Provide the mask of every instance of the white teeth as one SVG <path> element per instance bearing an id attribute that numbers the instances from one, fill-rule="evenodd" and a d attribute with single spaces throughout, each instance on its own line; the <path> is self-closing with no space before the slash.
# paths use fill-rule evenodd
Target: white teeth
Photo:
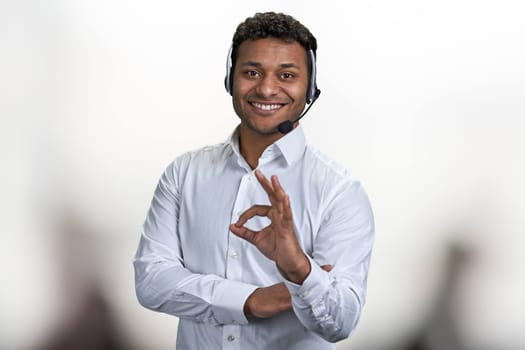
<path id="1" fill-rule="evenodd" d="M 257 108 L 264 110 L 270 111 L 271 110 L 275 110 L 281 108 L 281 105 L 277 104 L 269 104 L 271 105 L 266 104 L 262 104 L 253 102 L 252 105 L 256 107 Z"/>

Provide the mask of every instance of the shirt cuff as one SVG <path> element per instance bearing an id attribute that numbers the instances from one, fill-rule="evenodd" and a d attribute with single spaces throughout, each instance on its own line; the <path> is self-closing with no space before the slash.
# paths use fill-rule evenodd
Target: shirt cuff
<path id="1" fill-rule="evenodd" d="M 285 279 L 284 282 L 288 289 L 291 295 L 293 303 L 299 306 L 305 306 L 312 305 L 316 299 L 320 298 L 328 290 L 330 283 L 329 278 L 329 274 L 325 271 L 311 258 L 307 256 L 310 262 L 311 270 L 309 274 L 303 282 L 301 286 Z"/>
<path id="2" fill-rule="evenodd" d="M 248 320 L 244 313 L 244 305 L 247 299 L 258 287 L 254 285 L 229 280 L 225 280 L 216 287 L 215 299 L 213 303 L 215 310 L 215 316 L 218 322 L 222 324 L 247 324 Z"/>

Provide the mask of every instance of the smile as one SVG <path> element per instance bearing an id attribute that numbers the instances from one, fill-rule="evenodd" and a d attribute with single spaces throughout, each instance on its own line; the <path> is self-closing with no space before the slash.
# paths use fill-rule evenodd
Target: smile
<path id="1" fill-rule="evenodd" d="M 283 105 L 281 104 L 263 104 L 255 102 L 250 102 L 252 103 L 250 104 L 259 109 L 267 111 L 272 111 L 280 109 Z"/>

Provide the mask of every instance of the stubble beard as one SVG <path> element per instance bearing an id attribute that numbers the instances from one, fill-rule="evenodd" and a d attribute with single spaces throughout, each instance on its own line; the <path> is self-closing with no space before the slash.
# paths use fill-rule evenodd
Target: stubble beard
<path id="1" fill-rule="evenodd" d="M 255 133 L 263 136 L 267 136 L 274 135 L 279 133 L 278 128 L 278 124 L 274 127 L 267 129 L 263 129 L 259 128 L 247 118 L 243 116 L 239 116 L 241 123 L 242 124 L 246 126 L 246 128 Z"/>

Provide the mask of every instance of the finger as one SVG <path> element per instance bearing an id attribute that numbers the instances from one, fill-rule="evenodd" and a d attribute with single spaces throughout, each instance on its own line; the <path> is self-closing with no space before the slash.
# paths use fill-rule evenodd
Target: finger
<path id="1" fill-rule="evenodd" d="M 268 226 L 259 231 L 255 231 L 248 228 L 244 226 L 239 227 L 234 224 L 231 224 L 230 227 L 231 232 L 241 238 L 246 240 L 257 247 L 259 243 L 267 238 L 271 232 L 270 226 Z"/>
<path id="2" fill-rule="evenodd" d="M 235 224 L 231 224 L 230 227 L 231 232 L 238 236 L 239 237 L 244 239 L 253 244 L 255 243 L 255 240 L 257 235 L 257 231 L 253 231 L 243 226 L 238 226 Z"/>
<path id="3" fill-rule="evenodd" d="M 274 174 L 271 178 L 272 183 L 272 187 L 276 195 L 280 200 L 284 200 L 284 198 L 286 195 L 286 193 L 281 185 L 281 184 L 277 176 L 275 175 Z"/>
<path id="4" fill-rule="evenodd" d="M 272 207 L 265 205 L 255 205 L 250 208 L 240 215 L 236 223 L 235 224 L 236 226 L 241 227 L 250 219 L 255 216 L 267 216 L 269 211 Z"/>
<path id="5" fill-rule="evenodd" d="M 322 265 L 321 268 L 326 271 L 329 272 L 333 269 L 333 266 L 329 264 L 325 265 Z"/>
<path id="6" fill-rule="evenodd" d="M 271 203 L 273 204 L 274 203 L 275 195 L 274 190 L 271 183 L 268 180 L 262 173 L 258 168 L 255 172 L 256 177 L 263 188 L 268 195 Z"/>
<path id="7" fill-rule="evenodd" d="M 290 199 L 288 195 L 285 195 L 285 198 L 283 208 L 283 222 L 286 224 L 288 224 L 293 221 L 293 217 L 292 210 L 290 202 Z"/>
<path id="8" fill-rule="evenodd" d="M 284 211 L 285 204 L 286 200 L 286 196 L 287 196 L 284 190 L 280 184 L 278 177 L 274 174 L 271 178 L 272 186 L 274 190 L 276 200 L 275 205 L 280 213 L 283 213 Z"/>

